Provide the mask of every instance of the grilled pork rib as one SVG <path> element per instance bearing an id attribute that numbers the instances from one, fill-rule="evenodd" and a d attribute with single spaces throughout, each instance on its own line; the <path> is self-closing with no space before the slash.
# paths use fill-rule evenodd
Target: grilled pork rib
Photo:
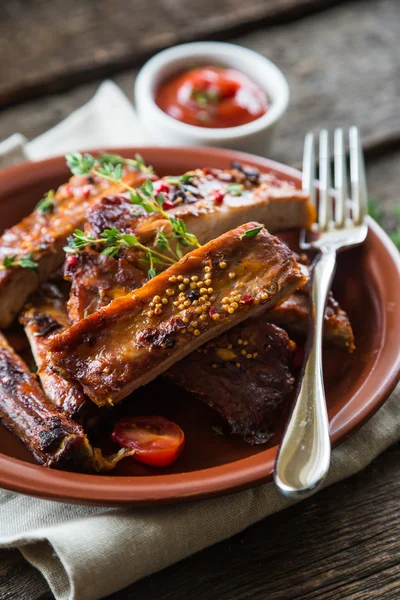
<path id="1" fill-rule="evenodd" d="M 46 396 L 59 411 L 83 425 L 86 431 L 91 431 L 104 415 L 105 408 L 99 409 L 85 396 L 80 385 L 72 380 L 63 378 L 51 368 L 46 359 L 49 339 L 53 333 L 67 329 L 70 325 L 65 308 L 66 295 L 62 287 L 54 282 L 49 282 L 42 285 L 25 306 L 19 318 L 20 322 L 24 327 L 38 370 L 37 373 Z"/>
<path id="2" fill-rule="evenodd" d="M 257 235 L 252 235 L 260 226 L 256 223 L 249 223 L 225 234 L 183 257 L 180 261 L 137 290 L 111 304 L 76 324 L 66 331 L 54 336 L 49 343 L 48 359 L 61 374 L 81 383 L 85 393 L 98 405 L 118 402 L 138 387 L 152 380 L 182 358 L 206 342 L 249 317 L 263 314 L 275 304 L 285 298 L 305 282 L 305 277 L 288 247 L 262 229 Z"/>
<path id="3" fill-rule="evenodd" d="M 82 427 L 58 411 L 44 395 L 34 376 L 10 346 L 4 337 L 0 333 L 0 417 L 4 425 L 21 440 L 32 453 L 38 462 L 48 467 L 77 470 L 94 470 L 93 453 Z"/>
<path id="4" fill-rule="evenodd" d="M 288 298 L 281 304 L 273 308 L 266 316 L 266 320 L 283 328 L 293 335 L 307 336 L 309 327 L 309 308 L 310 302 L 307 287 L 297 291 Z M 353 330 L 347 315 L 341 308 L 330 291 L 325 312 L 323 337 L 324 335 L 324 343 L 346 349 L 350 353 L 354 352 L 355 347 Z"/>
<path id="5" fill-rule="evenodd" d="M 121 297 L 143 285 L 148 280 L 144 272 L 123 258 L 116 259 L 99 253 L 88 248 L 76 258 L 76 264 L 66 263 L 64 273 L 65 279 L 70 280 L 72 284 L 67 309 L 71 323 L 75 323 L 110 303 L 114 299 Z"/>
<path id="6" fill-rule="evenodd" d="M 37 209 L 19 223 L 4 232 L 0 239 L 0 264 L 7 257 L 23 258 L 32 253 L 32 258 L 38 265 L 37 271 L 19 267 L 11 267 L 0 270 L 0 327 L 4 328 L 11 324 L 29 295 L 35 291 L 41 282 L 46 280 L 62 263 L 64 258 L 63 248 L 69 235 L 77 228 L 81 227 L 85 219 L 87 208 L 94 203 L 96 198 L 106 193 L 117 194 L 125 189 L 120 185 L 112 186 L 105 178 L 89 175 L 84 177 L 72 177 L 68 183 L 60 187 L 46 209 Z M 122 180 L 132 186 L 139 185 L 149 178 L 150 174 L 125 166 Z"/>
<path id="7" fill-rule="evenodd" d="M 306 227 L 313 221 L 313 211 L 308 196 L 289 183 L 271 174 L 261 174 L 255 169 L 245 168 L 237 165 L 233 170 L 200 169 L 187 173 L 181 177 L 166 177 L 153 183 L 155 194 L 162 192 L 165 198 L 164 208 L 174 217 L 182 219 L 190 232 L 195 234 L 201 243 L 205 243 L 246 222 L 255 219 L 263 222 L 270 232 L 283 227 Z M 87 249 L 80 253 L 75 266 L 66 265 L 66 278 L 72 282 L 71 296 L 68 307 L 69 319 L 74 323 L 83 318 L 85 311 L 89 314 L 108 304 L 113 299 L 123 296 L 144 283 L 143 266 L 137 259 L 137 252 L 127 249 L 121 249 L 118 263 L 107 257 L 100 257 L 95 249 Z M 127 194 L 100 197 L 88 210 L 85 233 L 98 239 L 104 230 L 113 227 L 122 232 L 136 235 L 144 245 L 153 243 L 157 229 L 162 229 L 166 234 L 170 232 L 171 224 L 162 216 L 140 212 L 140 207 L 133 206 Z"/>
<path id="8" fill-rule="evenodd" d="M 183 219 L 189 231 L 197 236 L 199 242 L 203 244 L 244 223 L 254 220 L 262 222 L 271 233 L 286 229 L 308 227 L 314 222 L 315 211 L 310 202 L 309 195 L 297 189 L 295 185 L 283 180 L 272 174 L 261 174 L 253 168 L 245 176 L 246 170 L 197 169 L 178 177 L 167 176 L 153 183 L 155 194 L 162 193 L 165 198 L 164 208 L 174 217 Z M 149 215 L 144 212 L 140 215 L 140 207 L 133 208 L 127 195 L 114 196 L 110 194 L 94 203 L 87 215 L 86 234 L 98 237 L 104 229 L 115 227 L 124 232 L 132 231 L 145 243 L 153 240 L 156 229 L 162 225 L 168 233 L 168 222 L 160 215 Z M 181 178 L 190 178 L 183 182 Z"/>
<path id="9" fill-rule="evenodd" d="M 232 432 L 241 436 L 250 444 L 259 444 L 267 442 L 273 432 L 272 418 L 277 408 L 282 408 L 290 400 L 294 385 L 294 379 L 289 370 L 291 356 L 295 345 L 290 341 L 286 332 L 276 326 L 261 320 L 250 319 L 204 345 L 175 365 L 166 373 L 167 377 L 205 402 L 219 413 L 228 423 Z"/>

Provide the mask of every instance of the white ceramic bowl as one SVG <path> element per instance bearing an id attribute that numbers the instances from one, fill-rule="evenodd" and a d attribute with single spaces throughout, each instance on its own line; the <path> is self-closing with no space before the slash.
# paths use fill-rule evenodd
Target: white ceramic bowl
<path id="1" fill-rule="evenodd" d="M 289 90 L 287 82 L 280 70 L 272 62 L 253 51 L 233 44 L 218 42 L 195 42 L 176 46 L 158 53 L 146 63 L 140 71 L 135 83 L 135 104 L 139 119 L 149 137 L 149 142 L 162 146 L 216 146 L 250 152 L 265 156 L 269 152 L 277 124 L 285 112 L 289 101 Z M 267 113 L 258 119 L 247 124 L 235 127 L 216 129 L 195 126 L 183 123 L 164 113 L 155 103 L 155 94 L 160 84 L 170 77 L 189 67 L 207 64 L 217 64 L 235 68 L 246 74 L 268 93 L 271 104 Z"/>

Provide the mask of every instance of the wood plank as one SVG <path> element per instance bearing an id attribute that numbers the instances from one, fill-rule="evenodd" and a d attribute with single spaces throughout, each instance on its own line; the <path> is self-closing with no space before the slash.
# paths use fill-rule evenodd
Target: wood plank
<path id="1" fill-rule="evenodd" d="M 18 550 L 0 550 L 0 596 L 1 600 L 46 600 L 54 597 L 45 580 L 38 571 L 27 563 Z"/>
<path id="2" fill-rule="evenodd" d="M 28 3 L 23 0 L 3 0 L 0 4 L 0 56 L 13 58 L 8 61 L 2 60 L 2 74 L 0 88 L 0 107 L 49 93 L 64 91 L 79 83 L 107 76 L 140 63 L 144 58 L 169 45 L 200 39 L 222 38 L 260 26 L 286 22 L 339 3 L 344 0 L 283 0 L 243 2 L 239 0 L 222 0 L 216 4 L 213 0 L 151 0 L 113 0 L 112 4 L 106 0 L 70 0 L 66 2 L 62 0 L 36 0 Z"/>
<path id="3" fill-rule="evenodd" d="M 288 25 L 258 31 L 236 38 L 235 42 L 249 47 L 272 59 L 281 68 L 288 78 L 291 89 L 291 105 L 280 126 L 279 135 L 271 156 L 288 164 L 297 164 L 301 158 L 304 135 L 310 129 L 358 124 L 373 158 L 378 153 L 390 151 L 400 146 L 400 115 L 395 84 L 400 54 L 400 48 L 396 41 L 398 23 L 400 16 L 400 3 L 396 0 L 365 0 L 361 8 L 359 2 L 343 5 Z M 98 80 L 64 94 L 48 96 L 4 111 L 0 114 L 0 126 L 1 138 L 19 131 L 32 138 L 54 125 L 90 98 L 99 84 Z M 117 76 L 115 80 L 131 99 L 136 70 L 129 70 Z"/>
<path id="4" fill-rule="evenodd" d="M 296 506 L 268 518 L 231 539 L 221 543 L 161 572 L 136 583 L 125 590 L 110 596 L 108 600 L 127 600 L 133 597 L 137 600 L 179 600 L 184 597 L 194 597 L 200 600 L 309 600 L 397 600 L 400 593 L 400 570 L 398 502 L 400 490 L 400 446 L 396 446 L 380 457 L 365 471 L 350 479 L 326 490 Z"/>
<path id="5" fill-rule="evenodd" d="M 147 578 L 109 597 L 108 600 L 180 600 L 185 597 L 195 597 L 199 600 L 311 600 L 396 600 L 400 593 L 400 523 L 398 517 L 398 500 L 400 492 L 400 444 L 388 450 L 363 472 L 350 479 L 335 485 L 298 505 L 270 517 L 234 537 Z M 44 580 L 33 567 L 29 566 L 17 551 L 0 551 L 0 597 L 4 600 L 49 600 L 52 596 Z"/>

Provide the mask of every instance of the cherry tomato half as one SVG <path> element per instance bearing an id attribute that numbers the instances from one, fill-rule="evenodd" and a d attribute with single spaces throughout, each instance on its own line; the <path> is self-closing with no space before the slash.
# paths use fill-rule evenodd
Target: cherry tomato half
<path id="1" fill-rule="evenodd" d="M 184 433 L 178 425 L 160 416 L 141 416 L 139 417 L 126 417 L 119 420 L 114 427 L 112 434 L 112 439 L 122 447 L 137 450 L 133 456 L 137 460 L 143 463 L 154 466 L 161 467 L 169 465 L 175 461 L 183 450 L 185 442 L 185 438 Z"/>

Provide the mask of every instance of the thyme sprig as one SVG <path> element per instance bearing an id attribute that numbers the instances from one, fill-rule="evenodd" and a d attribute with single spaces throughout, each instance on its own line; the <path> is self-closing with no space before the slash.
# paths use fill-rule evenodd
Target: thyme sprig
<path id="1" fill-rule="evenodd" d="M 49 190 L 44 196 L 40 202 L 36 205 L 35 210 L 36 210 L 42 214 L 52 213 L 54 210 L 55 206 L 54 201 L 55 195 L 55 191 L 53 190 Z"/>
<path id="2" fill-rule="evenodd" d="M 66 161 L 68 166 L 73 174 L 79 176 L 87 175 L 96 165 L 103 165 L 107 164 L 116 166 L 119 165 L 128 165 L 150 174 L 153 173 L 153 168 L 146 165 L 141 155 L 135 153 L 135 159 L 130 159 L 114 154 L 102 154 L 97 157 L 95 157 L 87 153 L 83 154 L 79 152 L 74 152 L 66 155 Z"/>
<path id="3" fill-rule="evenodd" d="M 135 247 L 145 251 L 146 259 L 150 264 L 150 268 L 153 269 L 155 263 L 174 264 L 175 260 L 141 244 L 135 235 L 124 233 L 114 227 L 105 230 L 101 233 L 100 238 L 95 238 L 91 236 L 87 236 L 82 230 L 76 229 L 69 241 L 69 245 L 64 248 L 65 252 L 75 254 L 85 247 L 94 245 L 105 246 L 100 253 L 114 258 L 121 248 L 130 248 Z"/>
<path id="4" fill-rule="evenodd" d="M 245 239 L 250 239 L 256 237 L 261 230 L 263 229 L 263 225 L 256 227 L 248 230 L 244 232 L 241 236 L 242 239 L 247 238 Z"/>
<path id="5" fill-rule="evenodd" d="M 228 185 L 226 189 L 226 191 L 232 195 L 233 196 L 241 196 L 244 188 L 243 184 L 233 183 L 229 185 Z"/>
<path id="6" fill-rule="evenodd" d="M 123 164 L 128 165 L 150 174 L 154 173 L 154 170 L 152 166 L 147 166 L 144 161 L 141 155 L 137 153 L 135 155 L 135 159 L 131 159 L 125 158 L 119 155 L 113 154 L 108 154 L 104 153 L 99 156 L 97 160 L 102 164 L 107 163 L 116 165 L 119 164 Z"/>
<path id="7" fill-rule="evenodd" d="M 30 253 L 23 258 L 18 258 L 17 255 L 13 255 L 5 256 L 0 266 L 0 269 L 3 270 L 8 268 L 12 268 L 19 267 L 36 271 L 38 268 L 38 263 L 32 260 L 32 253 Z"/>
<path id="8" fill-rule="evenodd" d="M 90 172 L 107 180 L 115 184 L 119 184 L 129 192 L 129 198 L 133 205 L 138 206 L 147 213 L 154 213 L 162 215 L 170 224 L 172 230 L 175 249 L 173 249 L 169 240 L 167 245 L 165 245 L 166 233 L 161 236 L 158 229 L 155 244 L 164 244 L 164 249 L 168 249 L 171 254 L 177 258 L 181 258 L 183 254 L 182 247 L 201 247 L 195 235 L 187 231 L 186 225 L 182 219 L 176 218 L 164 210 L 165 196 L 161 193 L 156 194 L 151 180 L 147 180 L 140 188 L 134 188 L 126 183 L 122 179 L 122 163 L 117 161 L 118 155 L 108 155 L 113 159 L 110 161 L 105 160 L 98 165 L 95 158 L 88 154 L 73 153 L 66 156 L 67 163 L 74 174 L 84 175 Z M 191 175 L 187 174 L 175 179 L 181 182 L 186 182 L 190 180 Z"/>

